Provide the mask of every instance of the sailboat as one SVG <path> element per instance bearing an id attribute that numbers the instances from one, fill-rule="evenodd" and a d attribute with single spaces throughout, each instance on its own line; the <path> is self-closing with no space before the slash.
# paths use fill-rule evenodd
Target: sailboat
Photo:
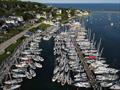
<path id="1" fill-rule="evenodd" d="M 20 83 L 24 80 L 22 78 L 18 78 L 16 79 L 8 80 L 3 83 L 7 84 L 15 84 Z"/>

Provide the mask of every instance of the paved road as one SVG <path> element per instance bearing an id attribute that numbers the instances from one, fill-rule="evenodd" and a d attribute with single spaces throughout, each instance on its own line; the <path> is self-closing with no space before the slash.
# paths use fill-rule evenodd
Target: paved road
<path id="1" fill-rule="evenodd" d="M 24 34 L 25 36 L 25 33 L 31 29 L 32 29 L 39 26 L 41 23 L 39 23 L 35 25 L 30 27 L 31 28 L 29 28 L 18 34 L 9 39 L 1 44 L 0 45 L 0 54 L 2 51 L 3 53 L 5 49 L 12 44 L 16 42 L 16 40 L 17 40 L 23 36 Z"/>

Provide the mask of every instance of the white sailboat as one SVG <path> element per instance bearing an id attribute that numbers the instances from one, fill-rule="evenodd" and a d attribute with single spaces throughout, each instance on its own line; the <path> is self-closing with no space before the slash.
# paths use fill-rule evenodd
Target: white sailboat
<path id="1" fill-rule="evenodd" d="M 17 89 L 21 87 L 21 85 L 8 85 L 10 86 L 6 85 L 3 87 L 3 90 L 13 90 Z"/>
<path id="2" fill-rule="evenodd" d="M 22 78 L 18 78 L 16 79 L 8 80 L 3 83 L 7 84 L 15 84 L 20 83 L 24 80 Z"/>

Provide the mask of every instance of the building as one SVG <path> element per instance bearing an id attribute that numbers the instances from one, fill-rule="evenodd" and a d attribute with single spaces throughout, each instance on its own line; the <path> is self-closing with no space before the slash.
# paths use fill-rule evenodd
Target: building
<path id="1" fill-rule="evenodd" d="M 53 24 L 55 23 L 50 20 L 44 20 L 43 23 L 51 25 L 55 25 Z"/>
<path id="2" fill-rule="evenodd" d="M 36 17 L 34 18 L 38 19 L 43 18 L 47 19 L 47 18 L 46 14 L 36 14 Z"/>
<path id="3" fill-rule="evenodd" d="M 62 14 L 62 10 L 58 9 L 56 10 L 56 14 Z"/>

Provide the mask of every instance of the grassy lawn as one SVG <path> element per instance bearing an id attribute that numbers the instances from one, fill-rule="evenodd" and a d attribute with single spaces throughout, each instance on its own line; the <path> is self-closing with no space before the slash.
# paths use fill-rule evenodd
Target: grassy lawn
<path id="1" fill-rule="evenodd" d="M 38 28 L 44 31 L 45 30 L 52 25 L 42 23 Z"/>
<path id="2" fill-rule="evenodd" d="M 60 22 L 64 24 L 69 22 L 69 20 L 63 20 Z"/>
<path id="3" fill-rule="evenodd" d="M 7 40 L 21 32 L 26 29 L 32 26 L 31 24 L 25 24 L 24 26 L 20 26 L 7 31 L 7 33 L 6 34 L 2 33 L 0 33 L 0 37 L 1 36 L 4 38 L 0 38 L 0 43 L 2 43 Z"/>
<path id="4" fill-rule="evenodd" d="M 6 47 L 5 52 L 1 55 L 0 56 L 0 64 L 1 64 L 3 60 L 7 59 L 14 51 L 17 47 L 19 45 L 20 45 L 25 38 L 26 37 L 23 37 L 19 39 L 15 42 L 17 43 L 11 44 L 7 49 Z M 7 52 L 10 52 L 10 54 L 7 54 Z"/>

